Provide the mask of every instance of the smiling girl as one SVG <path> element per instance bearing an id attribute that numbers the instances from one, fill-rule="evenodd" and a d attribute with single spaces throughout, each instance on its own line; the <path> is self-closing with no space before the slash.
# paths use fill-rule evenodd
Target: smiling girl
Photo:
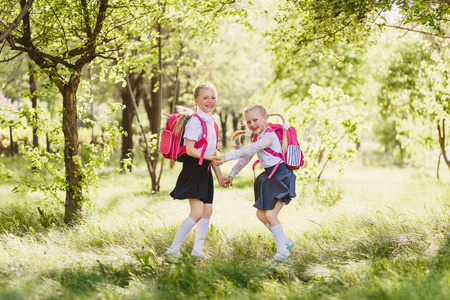
<path id="1" fill-rule="evenodd" d="M 223 176 L 219 167 L 210 163 L 214 157 L 217 145 L 217 138 L 216 125 L 212 113 L 216 107 L 217 97 L 216 89 L 214 85 L 210 83 L 206 83 L 198 86 L 194 92 L 194 98 L 196 106 L 196 112 L 184 108 L 185 116 L 179 118 L 178 127 L 184 126 L 185 119 L 189 118 L 184 130 L 184 140 L 187 152 L 177 159 L 183 163 L 182 169 L 177 180 L 175 188 L 170 194 L 174 199 L 189 199 L 190 209 L 190 213 L 188 217 L 182 221 L 171 246 L 166 252 L 167 255 L 176 256 L 180 256 L 180 248 L 183 241 L 192 228 L 197 224 L 196 236 L 193 249 L 191 254 L 201 258 L 207 258 L 203 253 L 203 247 L 213 209 L 212 208 L 214 189 L 213 179 L 211 171 L 211 166 L 214 171 L 221 187 L 228 187 L 228 179 Z M 206 151 L 204 152 L 203 161 L 201 161 L 202 152 L 196 148 L 196 142 L 200 141 L 204 135 L 202 123 L 206 123 L 207 137 Z"/>
<path id="2" fill-rule="evenodd" d="M 268 119 L 269 115 L 266 110 L 262 105 L 256 104 L 247 108 L 244 113 L 245 121 L 249 132 L 258 136 L 252 144 L 220 157 L 213 158 L 215 164 L 220 165 L 225 162 L 231 160 L 240 159 L 233 168 L 228 179 L 231 186 L 234 176 L 251 160 L 256 153 L 261 164 L 265 170 L 255 179 L 254 188 L 255 203 L 254 206 L 257 210 L 256 214 L 258 218 L 272 233 L 276 242 L 277 252 L 271 261 L 271 263 L 287 259 L 291 256 L 289 250 L 294 248 L 294 242 L 285 236 L 282 225 L 278 218 L 279 211 L 296 196 L 295 191 L 295 183 L 296 177 L 291 169 L 290 170 L 280 158 L 265 151 L 269 147 L 273 152 L 280 153 L 287 145 L 282 146 L 276 134 L 268 125 Z M 244 131 L 237 131 L 233 136 L 234 141 L 241 135 L 247 133 Z M 290 127 L 288 124 L 284 123 L 282 128 L 286 129 Z M 269 176 L 275 167 L 276 169 L 272 176 Z"/>

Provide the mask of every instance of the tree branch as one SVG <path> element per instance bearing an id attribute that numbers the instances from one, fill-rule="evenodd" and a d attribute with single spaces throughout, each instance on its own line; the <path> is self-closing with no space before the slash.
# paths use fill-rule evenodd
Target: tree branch
<path id="1" fill-rule="evenodd" d="M 100 33 L 103 27 L 104 20 L 105 20 L 108 7 L 108 0 L 101 0 L 96 22 L 96 26 L 95 27 L 92 35 L 87 42 L 84 47 L 79 48 L 78 50 L 73 52 L 74 53 L 81 52 L 85 54 L 82 57 L 76 61 L 75 66 L 75 70 L 82 70 L 83 66 L 95 59 L 97 55 L 95 52 L 96 48 L 96 40 L 100 35 Z"/>
<path id="2" fill-rule="evenodd" d="M 441 36 L 431 32 L 419 30 L 414 29 L 400 26 L 387 24 L 384 24 L 384 26 L 392 28 L 414 32 L 428 35 L 435 36 L 441 38 L 450 39 L 450 36 Z"/>
<path id="3" fill-rule="evenodd" d="M 92 38 L 92 30 L 90 26 L 90 20 L 89 16 L 88 7 L 86 1 L 87 0 L 81 0 L 81 4 L 83 9 L 85 24 L 86 22 L 86 34 L 89 40 L 90 39 Z"/>
<path id="4" fill-rule="evenodd" d="M 18 54 L 13 56 L 13 57 L 7 59 L 1 60 L 0 59 L 0 63 L 8 62 L 13 60 L 22 54 L 23 54 L 23 52 L 19 52 Z"/>
<path id="5" fill-rule="evenodd" d="M 58 57 L 52 56 L 46 53 L 44 53 L 40 51 L 33 48 L 28 48 L 19 46 L 15 46 L 12 50 L 16 50 L 28 53 L 32 59 L 41 67 L 45 67 L 42 62 L 39 62 L 34 59 L 33 59 L 33 55 L 38 56 L 49 59 L 51 61 L 56 64 L 61 64 L 69 68 L 73 69 L 74 65 L 69 63 L 62 59 Z"/>
<path id="6" fill-rule="evenodd" d="M 97 18 L 96 27 L 95 25 L 94 32 L 94 38 L 98 37 L 97 36 L 100 32 L 103 26 L 103 21 L 104 21 L 106 17 L 106 13 L 108 8 L 108 0 L 101 0 L 99 11 Z"/>
<path id="7" fill-rule="evenodd" d="M 17 26 L 20 22 L 25 16 L 28 12 L 31 7 L 34 0 L 28 0 L 22 10 L 18 16 L 10 25 L 0 36 L 0 42 L 4 40 Z"/>

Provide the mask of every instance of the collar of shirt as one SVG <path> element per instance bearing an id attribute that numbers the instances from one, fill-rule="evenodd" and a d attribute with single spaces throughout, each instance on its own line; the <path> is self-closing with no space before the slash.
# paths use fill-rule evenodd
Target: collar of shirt
<path id="1" fill-rule="evenodd" d="M 196 113 L 203 121 L 207 122 L 211 122 L 218 119 L 218 116 L 216 114 L 212 115 L 209 115 L 200 109 L 198 109 L 198 111 Z"/>
<path id="2" fill-rule="evenodd" d="M 267 127 L 259 134 L 258 135 L 258 139 L 259 139 L 268 132 L 265 132 L 268 130 L 269 126 L 265 126 Z"/>

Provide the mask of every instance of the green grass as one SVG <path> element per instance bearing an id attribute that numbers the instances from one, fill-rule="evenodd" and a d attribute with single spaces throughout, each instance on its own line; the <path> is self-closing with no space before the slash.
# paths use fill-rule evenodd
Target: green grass
<path id="1" fill-rule="evenodd" d="M 143 165 L 133 173 L 102 181 L 91 202 L 85 206 L 85 216 L 81 223 L 69 228 L 63 226 L 63 204 L 48 201 L 39 193 L 11 193 L 12 186 L 7 183 L 0 184 L 0 299 L 281 299 L 450 299 L 450 229 L 449 222 L 450 188 L 448 176 L 441 176 L 441 182 L 434 180 L 434 170 L 393 169 L 352 167 L 341 177 L 332 172 L 327 172 L 321 185 L 298 186 L 298 196 L 280 214 L 285 231 L 296 243 L 290 261 L 274 266 L 267 263 L 275 253 L 275 245 L 269 231 L 257 220 L 253 206 L 252 173 L 249 167 L 236 178 L 232 189 L 216 188 L 214 211 L 204 250 L 212 258 L 206 262 L 189 256 L 195 234 L 190 234 L 182 245 L 183 258 L 176 260 L 166 258 L 163 253 L 171 243 L 179 224 L 188 215 L 188 202 L 174 201 L 168 196 L 179 170 L 179 165 L 164 174 L 161 194 L 150 194 L 149 178 Z M 224 165 L 223 170 L 227 175 L 231 165 Z"/>

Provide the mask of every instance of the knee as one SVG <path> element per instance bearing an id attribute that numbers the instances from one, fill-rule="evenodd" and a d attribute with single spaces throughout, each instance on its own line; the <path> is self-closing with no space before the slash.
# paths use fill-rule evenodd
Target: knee
<path id="1" fill-rule="evenodd" d="M 198 222 L 202 217 L 202 215 L 197 213 L 191 213 L 189 216 L 196 222 Z"/>
<path id="2" fill-rule="evenodd" d="M 264 223 L 267 223 L 267 220 L 265 211 L 259 210 L 257 210 L 256 215 L 259 220 Z"/>
<path id="3" fill-rule="evenodd" d="M 203 211 L 202 218 L 209 219 L 211 218 L 213 211 L 212 205 L 210 206 L 205 206 Z"/>
<path id="4" fill-rule="evenodd" d="M 266 210 L 265 216 L 268 221 L 272 224 L 272 222 L 273 222 L 277 220 L 277 213 L 272 210 L 268 210 L 267 212 Z"/>
<path id="5" fill-rule="evenodd" d="M 189 216 L 196 222 L 197 222 L 201 219 L 203 214 L 203 210 L 197 209 L 192 211 L 191 211 Z"/>

